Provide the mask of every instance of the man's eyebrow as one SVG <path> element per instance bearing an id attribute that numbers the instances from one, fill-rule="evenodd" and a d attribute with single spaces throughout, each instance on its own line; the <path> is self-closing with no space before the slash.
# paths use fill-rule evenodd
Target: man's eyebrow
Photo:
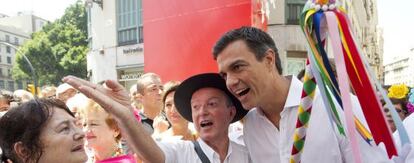
<path id="1" fill-rule="evenodd" d="M 220 97 L 214 96 L 209 98 L 208 97 L 207 101 L 214 100 L 215 99 L 220 100 Z"/>
<path id="2" fill-rule="evenodd" d="M 236 64 L 245 63 L 245 61 L 239 59 L 237 60 L 236 60 L 229 64 L 229 67 L 232 67 L 236 65 Z"/>
<path id="3" fill-rule="evenodd" d="M 231 69 L 233 67 L 237 64 L 243 63 L 247 63 L 243 60 L 239 59 L 236 60 L 231 62 L 227 68 Z M 227 74 L 225 72 L 221 71 L 217 72 L 221 75 L 219 76 L 224 76 L 222 75 Z"/>

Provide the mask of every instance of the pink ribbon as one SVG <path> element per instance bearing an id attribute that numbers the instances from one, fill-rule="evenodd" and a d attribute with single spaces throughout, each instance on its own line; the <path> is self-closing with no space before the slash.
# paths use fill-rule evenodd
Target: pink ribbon
<path id="1" fill-rule="evenodd" d="M 342 49 L 341 39 L 339 37 L 338 24 L 336 16 L 333 12 L 329 11 L 325 13 L 327 21 L 329 35 L 331 38 L 332 48 L 335 56 L 334 57 L 338 75 L 339 82 L 339 86 L 343 103 L 344 110 L 345 114 L 345 119 L 347 126 L 347 130 L 349 138 L 350 138 L 351 146 L 355 162 L 357 163 L 361 163 L 361 158 L 360 151 L 356 134 L 356 128 L 354 123 L 352 107 L 352 103 L 350 97 L 350 92 L 349 88 L 350 86 L 346 69 L 345 65 L 344 56 Z"/>

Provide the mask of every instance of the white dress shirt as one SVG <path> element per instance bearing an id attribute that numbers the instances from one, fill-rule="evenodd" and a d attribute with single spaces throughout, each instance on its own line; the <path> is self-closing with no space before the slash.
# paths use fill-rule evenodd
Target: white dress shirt
<path id="1" fill-rule="evenodd" d="M 411 151 L 403 151 L 407 149 L 403 147 L 402 146 L 401 141 L 399 136 L 399 132 L 397 131 L 395 131 L 393 135 L 397 149 L 399 152 L 400 153 L 406 153 L 408 152 L 407 156 L 404 160 L 404 162 L 410 163 L 414 162 L 414 154 L 412 150 L 414 147 L 413 142 L 414 144 L 414 115 L 412 112 L 409 116 L 404 119 L 402 123 L 406 130 L 409 138 L 411 142 L 411 145 L 407 145 L 411 147 Z"/>
<path id="2" fill-rule="evenodd" d="M 279 122 L 279 129 L 274 126 L 265 116 L 261 109 L 257 108 L 252 109 L 245 117 L 244 135 L 245 143 L 249 151 L 252 161 L 256 163 L 289 163 L 293 142 L 293 137 L 297 119 L 297 111 L 301 100 L 302 84 L 296 77 L 292 77 L 288 96 L 284 108 L 280 114 L 281 118 Z M 345 137 L 339 134 L 336 126 L 332 125 L 326 110 L 324 107 L 323 100 L 318 90 L 314 98 L 311 116 L 309 122 L 305 142 L 301 159 L 303 163 L 330 163 L 353 162 L 352 153 L 349 140 Z M 359 141 L 361 152 L 362 162 L 375 162 L 380 161 L 385 162 L 389 161 L 385 152 L 376 146 L 373 147 L 366 144 L 360 135 L 356 135 Z M 352 98 L 353 107 L 355 115 L 366 125 L 365 119 L 363 118 L 359 103 L 354 95 Z M 337 106 L 341 121 L 345 126 L 343 111 Z"/>
<path id="3" fill-rule="evenodd" d="M 194 144 L 190 141 L 185 141 L 180 140 L 172 142 L 158 142 L 158 144 L 164 153 L 165 157 L 165 163 L 201 163 L 201 161 L 196 153 L 194 148 Z M 224 163 L 250 163 L 251 161 L 247 149 L 243 146 L 239 145 L 235 143 L 230 140 L 229 142 L 229 146 L 226 158 L 225 157 Z M 196 141 L 198 141 L 202 150 L 209 159 L 211 163 L 220 163 L 220 157 L 218 153 L 217 153 L 210 147 L 200 138 Z"/>

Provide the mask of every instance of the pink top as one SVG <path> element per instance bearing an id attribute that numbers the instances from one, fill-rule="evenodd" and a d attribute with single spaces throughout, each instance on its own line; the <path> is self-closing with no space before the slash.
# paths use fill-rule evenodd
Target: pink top
<path id="1" fill-rule="evenodd" d="M 141 118 L 139 114 L 139 110 L 134 108 L 133 112 L 135 117 L 139 123 L 140 121 L 141 123 Z"/>
<path id="2" fill-rule="evenodd" d="M 99 163 L 136 163 L 136 161 L 133 155 L 127 154 L 129 155 L 124 155 L 120 156 L 107 159 L 99 161 L 96 162 Z"/>

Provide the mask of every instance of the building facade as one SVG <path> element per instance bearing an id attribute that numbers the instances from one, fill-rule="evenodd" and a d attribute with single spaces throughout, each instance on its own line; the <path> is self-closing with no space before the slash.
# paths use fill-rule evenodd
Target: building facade
<path id="1" fill-rule="evenodd" d="M 4 14 L 0 14 L 0 89 L 5 89 L 11 91 L 18 89 L 26 89 L 28 81 L 21 81 L 12 79 L 12 69 L 15 59 L 16 50 L 20 46 L 25 42 L 30 39 L 31 39 L 29 35 L 42 29 L 42 27 L 48 23 L 48 21 L 36 16 L 31 13 L 26 13 L 20 12 L 13 16 L 9 16 Z"/>
<path id="2" fill-rule="evenodd" d="M 378 26 L 378 17 L 377 0 L 345 0 L 343 3 L 344 8 L 348 11 L 348 14 L 351 22 L 354 27 L 354 35 L 357 35 L 356 40 L 359 46 L 366 58 L 369 64 L 374 72 L 375 77 L 382 83 L 384 83 L 384 78 L 383 55 L 383 43 L 382 30 Z"/>
<path id="3" fill-rule="evenodd" d="M 306 44 L 307 44 L 299 25 L 299 17 L 307 0 L 277 0 L 275 7 L 270 9 L 270 17 L 268 23 L 268 31 L 275 41 L 278 49 L 285 75 L 297 75 L 300 70 L 304 69 L 307 53 Z M 356 39 L 372 68 L 375 72 L 376 77 L 382 81 L 383 81 L 382 57 L 383 53 L 382 47 L 383 47 L 382 33 L 377 27 L 378 22 L 377 15 L 376 0 L 345 0 L 341 3 L 347 10 L 355 33 Z"/>
<path id="4" fill-rule="evenodd" d="M 88 73 L 89 77 L 92 82 L 98 82 L 107 79 L 114 79 L 119 81 L 128 88 L 143 73 L 144 59 L 144 52 L 142 18 L 142 0 L 93 1 L 87 0 L 85 4 L 88 11 L 88 31 L 90 46 L 90 51 L 87 56 Z M 304 68 L 307 54 L 306 41 L 299 26 L 299 18 L 306 0 L 277 0 L 275 3 L 276 8 L 270 7 L 270 17 L 268 21 L 268 31 L 276 43 L 281 60 L 283 69 L 283 74 L 287 75 L 291 74 L 295 75 Z M 377 27 L 378 22 L 377 15 L 376 0 L 344 0 L 343 5 L 348 10 L 359 44 L 369 63 L 374 71 L 377 78 L 383 81 L 382 52 L 382 33 Z"/>
<path id="5" fill-rule="evenodd" d="M 414 87 L 414 76 L 413 78 L 414 70 L 414 52 L 412 49 L 411 54 L 404 56 L 393 58 L 393 61 L 385 65 L 385 80 L 384 84 L 386 85 L 399 84 L 406 84 L 407 86 Z"/>
<path id="6" fill-rule="evenodd" d="M 85 3 L 88 15 L 88 34 L 90 52 L 87 55 L 87 68 L 90 81 L 97 82 L 109 79 L 117 80 L 127 88 L 136 83 L 136 79 L 143 73 L 144 59 L 144 54 L 142 18 L 142 0 L 128 0 L 102 1 L 94 2 L 91 0 L 87 0 Z"/>
<path id="7" fill-rule="evenodd" d="M 26 40 L 30 39 L 30 34 L 26 33 L 21 30 L 11 26 L 6 26 L 0 25 L 0 89 L 5 90 L 13 91 L 17 89 L 26 89 L 27 81 L 15 81 L 12 77 L 12 69 L 14 62 L 16 51 L 14 47 L 18 47 L 23 44 Z"/>
<path id="8" fill-rule="evenodd" d="M 36 32 L 42 29 L 43 26 L 48 23 L 48 21 L 44 19 L 34 15 L 31 13 L 18 12 L 16 16 L 8 16 L 4 15 L 3 18 L 0 14 L 0 24 L 3 25 L 8 26 L 12 26 L 19 29 L 24 32 L 30 34 L 34 32 Z"/>

